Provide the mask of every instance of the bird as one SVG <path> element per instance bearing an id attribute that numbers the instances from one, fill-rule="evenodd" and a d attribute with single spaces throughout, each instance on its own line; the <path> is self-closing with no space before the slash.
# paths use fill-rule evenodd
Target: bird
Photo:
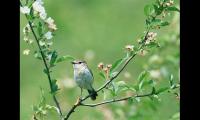
<path id="1" fill-rule="evenodd" d="M 71 62 L 73 64 L 74 74 L 74 79 L 76 83 L 81 89 L 81 94 L 79 98 L 82 98 L 82 93 L 83 89 L 86 89 L 90 95 L 91 99 L 92 100 L 96 100 L 96 98 L 98 95 L 96 91 L 95 90 L 92 85 L 94 80 L 93 74 L 91 70 L 89 68 L 86 62 L 87 61 L 79 60 L 75 60 Z"/>

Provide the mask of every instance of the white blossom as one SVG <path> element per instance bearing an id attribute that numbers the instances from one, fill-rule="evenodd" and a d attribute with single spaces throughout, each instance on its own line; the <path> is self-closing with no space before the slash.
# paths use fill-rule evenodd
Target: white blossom
<path id="1" fill-rule="evenodd" d="M 25 35 L 24 37 L 24 41 L 27 42 L 28 40 L 28 36 Z"/>
<path id="2" fill-rule="evenodd" d="M 28 23 L 23 29 L 23 33 L 26 34 L 31 31 L 31 29 Z"/>
<path id="3" fill-rule="evenodd" d="M 41 41 L 39 41 L 39 45 L 42 46 L 46 45 L 45 44 L 45 42 Z"/>
<path id="4" fill-rule="evenodd" d="M 48 31 L 49 32 L 45 33 L 44 37 L 47 39 L 51 39 L 53 36 L 52 37 L 52 32 Z"/>
<path id="5" fill-rule="evenodd" d="M 40 18 L 43 20 L 45 20 L 47 16 L 48 15 L 44 12 L 40 12 L 42 13 L 39 13 Z"/>
<path id="6" fill-rule="evenodd" d="M 44 21 L 48 24 L 48 28 L 51 30 L 57 30 L 57 28 L 55 24 L 53 19 L 50 17 L 46 19 L 48 20 Z"/>
<path id="7" fill-rule="evenodd" d="M 53 45 L 53 42 L 48 42 L 47 45 L 49 45 L 49 46 Z"/>
<path id="8" fill-rule="evenodd" d="M 133 51 L 134 46 L 132 45 L 127 45 L 126 44 L 125 49 L 129 51 Z"/>
<path id="9" fill-rule="evenodd" d="M 152 41 L 156 39 L 157 33 L 151 32 L 149 32 L 147 36 L 147 40 L 146 40 L 145 44 L 148 44 Z"/>
<path id="10" fill-rule="evenodd" d="M 33 42 L 33 40 L 29 40 L 29 44 L 32 44 Z"/>
<path id="11" fill-rule="evenodd" d="M 29 6 L 23 6 L 25 7 L 20 7 L 20 11 L 24 14 L 29 14 L 30 12 L 30 8 L 27 7 Z"/>
<path id="12" fill-rule="evenodd" d="M 40 2 L 36 1 L 32 4 L 34 10 L 37 12 L 41 13 L 45 13 L 45 9 Z"/>
<path id="13" fill-rule="evenodd" d="M 24 55 L 29 55 L 30 51 L 29 49 L 25 49 L 23 52 Z"/>
<path id="14" fill-rule="evenodd" d="M 38 2 L 42 5 L 45 3 L 41 0 L 35 0 Z"/>
<path id="15" fill-rule="evenodd" d="M 54 24 L 54 20 L 50 17 L 48 17 L 45 22 L 48 24 Z"/>

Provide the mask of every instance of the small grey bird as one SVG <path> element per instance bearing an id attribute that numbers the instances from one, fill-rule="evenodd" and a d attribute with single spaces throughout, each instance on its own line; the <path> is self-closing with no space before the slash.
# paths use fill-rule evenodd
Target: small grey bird
<path id="1" fill-rule="evenodd" d="M 87 89 L 88 93 L 91 94 L 91 99 L 94 100 L 96 99 L 97 93 L 92 86 L 93 82 L 93 76 L 92 72 L 88 67 L 86 62 L 84 61 L 78 60 L 76 60 L 72 62 L 74 70 L 74 79 L 76 83 L 81 89 L 81 98 L 82 96 L 82 89 Z"/>

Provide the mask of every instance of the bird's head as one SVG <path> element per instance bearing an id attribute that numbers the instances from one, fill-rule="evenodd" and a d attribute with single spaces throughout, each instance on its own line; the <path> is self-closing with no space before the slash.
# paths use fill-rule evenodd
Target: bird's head
<path id="1" fill-rule="evenodd" d="M 73 65 L 74 70 L 75 69 L 79 69 L 85 67 L 87 67 L 87 65 L 86 61 L 79 60 L 76 60 L 71 62 Z"/>

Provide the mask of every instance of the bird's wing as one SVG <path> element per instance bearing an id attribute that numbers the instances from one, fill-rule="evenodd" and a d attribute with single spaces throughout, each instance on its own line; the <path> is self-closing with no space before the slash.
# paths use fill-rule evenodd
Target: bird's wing
<path id="1" fill-rule="evenodd" d="M 93 77 L 94 77 L 92 72 L 91 69 L 88 68 L 92 76 Z"/>

